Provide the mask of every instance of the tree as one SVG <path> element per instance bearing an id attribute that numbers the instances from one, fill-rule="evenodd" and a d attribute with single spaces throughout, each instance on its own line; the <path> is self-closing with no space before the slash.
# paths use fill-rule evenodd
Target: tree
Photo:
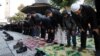
<path id="1" fill-rule="evenodd" d="M 22 3 L 18 8 L 19 11 L 23 9 L 25 7 Z"/>
<path id="2" fill-rule="evenodd" d="M 95 8 L 94 1 L 95 0 L 83 0 L 85 1 L 84 4 L 92 6 L 94 8 Z"/>
<path id="3" fill-rule="evenodd" d="M 51 0 L 53 6 L 61 8 L 65 6 L 69 6 L 77 0 Z"/>
<path id="4" fill-rule="evenodd" d="M 24 19 L 25 18 L 25 14 L 20 11 L 21 9 L 25 7 L 22 3 L 18 8 L 19 12 L 14 15 L 15 16 L 9 17 L 9 21 L 12 22 L 18 22 Z"/>
<path id="5" fill-rule="evenodd" d="M 14 16 L 13 16 L 9 18 L 10 20 L 10 22 L 18 22 L 24 19 L 25 18 L 25 14 L 21 12 L 16 13 Z"/>

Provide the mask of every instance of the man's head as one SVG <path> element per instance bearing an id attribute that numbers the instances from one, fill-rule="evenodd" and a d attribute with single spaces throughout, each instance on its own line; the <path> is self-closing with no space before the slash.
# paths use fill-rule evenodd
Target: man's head
<path id="1" fill-rule="evenodd" d="M 29 12 L 27 15 L 27 18 L 31 18 L 31 14 Z"/>
<path id="2" fill-rule="evenodd" d="M 53 14 L 51 10 L 46 10 L 45 13 L 45 15 L 50 17 L 54 15 Z"/>
<path id="3" fill-rule="evenodd" d="M 34 11 L 32 11 L 31 14 L 31 16 L 34 16 L 32 17 L 36 16 L 36 12 Z"/>
<path id="4" fill-rule="evenodd" d="M 68 10 L 64 10 L 62 13 L 63 18 L 64 17 L 68 17 L 69 15 L 67 11 Z"/>
<path id="5" fill-rule="evenodd" d="M 80 4 L 76 3 L 75 3 L 71 5 L 71 11 L 78 15 L 81 13 L 81 8 Z"/>

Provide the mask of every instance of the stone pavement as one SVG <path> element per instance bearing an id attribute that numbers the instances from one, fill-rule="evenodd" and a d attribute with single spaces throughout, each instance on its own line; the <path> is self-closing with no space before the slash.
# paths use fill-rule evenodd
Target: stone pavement
<path id="1" fill-rule="evenodd" d="M 0 56 L 13 56 L 13 55 L 10 49 L 9 50 L 9 46 L 8 46 L 6 41 L 4 39 L 5 36 L 4 35 L 1 30 L 0 32 Z"/>
<path id="2" fill-rule="evenodd" d="M 10 41 L 5 41 L 4 39 L 6 38 L 4 34 L 3 35 L 3 31 L 0 31 L 0 56 L 34 56 L 34 52 L 35 54 L 36 50 L 29 50 L 29 48 L 26 52 L 18 54 L 16 53 L 16 49 L 13 49 L 13 45 L 15 45 L 16 44 L 18 40 L 22 39 L 31 38 L 31 36 L 25 35 L 24 35 L 21 33 L 14 32 L 10 31 L 7 31 L 10 35 L 14 37 L 14 40 Z M 60 43 L 66 44 L 67 40 L 66 42 L 66 36 L 64 35 L 66 35 L 64 31 L 63 30 L 63 33 L 61 29 L 58 29 L 58 31 L 55 36 L 56 37 L 55 40 L 56 41 L 59 43 Z M 77 41 L 78 48 L 80 45 L 80 41 Z M 94 50 L 94 43 L 93 46 L 91 50 Z M 93 40 L 93 39 L 89 39 L 90 40 L 94 41 Z M 90 43 L 89 43 L 90 46 L 92 44 Z M 79 39 L 79 38 L 78 37 L 78 39 Z M 61 42 L 61 40 L 62 40 L 62 41 Z M 88 40 L 88 39 L 87 39 L 87 40 Z M 88 44 L 87 44 L 87 45 L 88 45 Z"/>
<path id="3" fill-rule="evenodd" d="M 4 39 L 6 38 L 4 34 L 3 35 L 2 31 L 0 31 L 0 56 L 34 56 L 35 51 L 36 50 L 32 51 L 28 49 L 28 51 L 20 54 L 17 54 L 15 49 L 13 49 L 13 45 L 15 45 L 16 44 L 18 40 L 30 37 L 31 36 L 24 35 L 20 33 L 13 32 L 9 31 L 6 31 L 12 36 L 14 36 L 14 40 L 10 41 L 5 41 Z"/>
<path id="4" fill-rule="evenodd" d="M 24 35 L 20 33 L 9 31 L 7 31 L 10 35 L 14 37 L 14 40 L 10 41 L 6 41 L 3 39 L 6 39 L 5 34 L 3 34 L 3 31 L 0 31 L 0 56 L 34 56 L 34 53 L 37 51 L 35 50 L 32 51 L 28 49 L 28 51 L 20 54 L 17 54 L 15 49 L 13 49 L 13 45 L 15 45 L 16 44 L 18 40 L 28 38 L 30 38 L 32 36 Z M 62 43 L 67 42 L 64 38 L 62 38 L 60 39 L 60 37 L 65 37 L 65 36 L 64 32 L 61 32 L 61 30 L 57 30 L 60 31 L 56 33 L 56 38 L 57 36 L 56 40 L 59 40 L 59 41 L 56 42 L 60 43 L 64 42 Z M 62 39 L 62 41 L 60 41 L 61 39 Z M 60 36 L 60 34 L 61 34 L 61 35 Z"/>

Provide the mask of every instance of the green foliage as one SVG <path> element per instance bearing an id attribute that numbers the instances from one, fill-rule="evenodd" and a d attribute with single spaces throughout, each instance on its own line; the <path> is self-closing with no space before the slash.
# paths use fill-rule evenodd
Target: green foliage
<path id="1" fill-rule="evenodd" d="M 89 5 L 93 7 L 94 8 L 95 7 L 94 2 L 94 0 L 83 0 L 86 2 L 83 2 L 87 5 Z"/>
<path id="2" fill-rule="evenodd" d="M 25 13 L 19 12 L 17 13 L 13 16 L 9 18 L 10 20 L 10 22 L 18 22 L 24 19 L 25 18 L 24 14 Z"/>
<path id="3" fill-rule="evenodd" d="M 69 6 L 77 0 L 51 0 L 53 6 L 60 7 L 61 8 L 65 6 Z"/>
<path id="4" fill-rule="evenodd" d="M 19 12 L 14 15 L 15 16 L 9 17 L 9 21 L 12 22 L 18 22 L 24 19 L 25 18 L 25 14 L 19 11 L 23 8 L 24 8 L 24 5 L 22 3 L 18 8 Z"/>

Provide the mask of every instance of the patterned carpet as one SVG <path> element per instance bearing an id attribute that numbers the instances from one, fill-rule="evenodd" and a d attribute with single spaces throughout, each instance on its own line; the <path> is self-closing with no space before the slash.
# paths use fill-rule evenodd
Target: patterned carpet
<path id="1" fill-rule="evenodd" d="M 80 39 L 81 38 L 77 37 L 77 47 L 74 51 L 72 48 L 73 47 L 69 47 L 59 46 L 59 44 L 53 44 L 47 43 L 43 40 L 39 39 L 27 38 L 29 39 L 24 40 L 24 44 L 32 50 L 36 49 L 38 51 L 36 52 L 43 51 L 41 52 L 45 53 L 46 56 L 94 56 L 94 52 L 92 51 L 96 50 L 94 48 L 94 42 L 93 38 L 88 38 L 87 41 L 87 49 L 83 50 L 82 52 L 78 52 L 77 49 L 79 48 L 80 44 Z"/>
<path id="2" fill-rule="evenodd" d="M 69 47 L 63 47 L 65 46 L 62 47 L 58 45 L 49 45 L 48 47 L 48 45 L 44 47 L 38 48 L 36 49 L 42 51 L 47 55 L 45 56 L 94 56 L 94 51 L 93 53 L 94 47 L 94 43 L 92 38 L 88 38 L 87 41 L 87 49 L 82 51 L 83 52 L 78 52 L 77 50 L 79 46 L 80 42 L 79 38 L 77 38 L 78 41 L 77 42 L 78 46 L 77 44 L 77 49 L 75 50 L 72 49 L 72 47 L 67 48 Z"/>

